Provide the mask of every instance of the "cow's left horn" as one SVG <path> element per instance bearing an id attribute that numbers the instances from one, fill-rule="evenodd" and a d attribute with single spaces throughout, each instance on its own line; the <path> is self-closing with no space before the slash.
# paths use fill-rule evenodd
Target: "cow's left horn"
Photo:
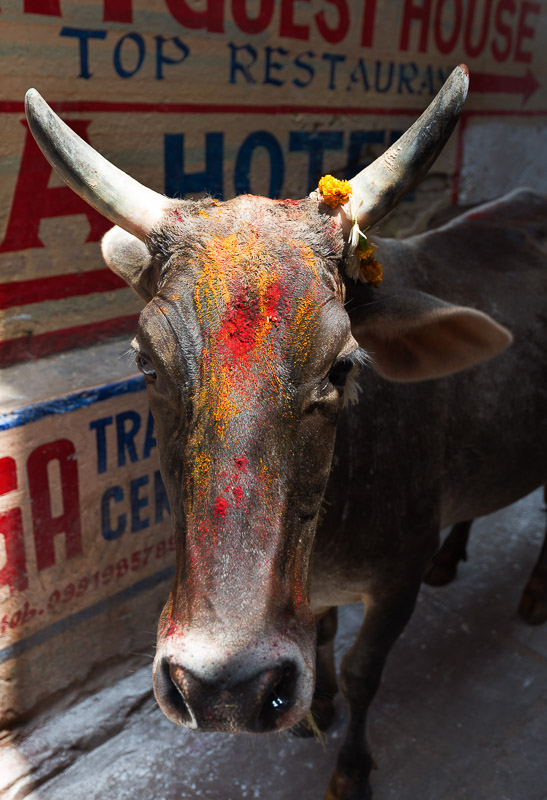
<path id="1" fill-rule="evenodd" d="M 352 212 L 362 229 L 375 224 L 398 204 L 404 197 L 425 175 L 443 148 L 458 121 L 468 90 L 469 74 L 467 67 L 462 64 L 455 68 L 433 101 L 415 123 L 382 155 L 350 181 L 353 189 L 352 202 Z M 343 226 L 349 231 L 350 222 L 345 221 L 342 213 Z"/>
<path id="2" fill-rule="evenodd" d="M 30 89 L 25 96 L 25 109 L 30 128 L 44 155 L 68 186 L 99 212 L 110 220 L 141 240 L 145 240 L 162 215 L 168 201 L 161 195 L 145 187 L 109 162 L 85 142 L 56 115 L 35 89 Z"/>

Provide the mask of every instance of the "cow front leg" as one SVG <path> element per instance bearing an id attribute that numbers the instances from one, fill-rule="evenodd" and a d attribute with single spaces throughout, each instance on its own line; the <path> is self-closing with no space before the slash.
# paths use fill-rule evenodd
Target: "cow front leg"
<path id="1" fill-rule="evenodd" d="M 540 555 L 522 595 L 518 609 L 519 614 L 524 621 L 531 625 L 536 625 L 544 623 L 547 619 L 547 530 Z"/>
<path id="2" fill-rule="evenodd" d="M 380 597 L 366 600 L 364 620 L 357 638 L 343 660 L 341 670 L 341 687 L 350 707 L 350 721 L 346 737 L 338 756 L 337 764 L 329 786 L 326 800 L 368 800 L 373 796 L 369 784 L 369 775 L 374 763 L 366 740 L 366 720 L 368 708 L 378 688 L 386 659 L 392 646 L 406 625 L 413 611 L 419 589 L 420 581 L 416 579 L 412 588 L 405 587 L 403 591 L 394 592 L 390 598 Z"/>
<path id="3" fill-rule="evenodd" d="M 426 584 L 433 586 L 442 586 L 448 584 L 456 577 L 458 564 L 461 561 L 466 561 L 467 557 L 466 548 L 473 520 L 459 523 L 454 526 L 438 551 L 429 564 L 423 579 Z"/>
<path id="4" fill-rule="evenodd" d="M 317 620 L 316 671 L 316 681 L 311 711 L 316 726 L 322 731 L 326 730 L 332 722 L 335 713 L 333 702 L 338 690 L 334 657 L 334 640 L 337 629 L 337 607 L 332 607 Z M 290 730 L 294 735 L 302 737 L 309 737 L 314 735 L 314 730 L 309 720 L 305 719 Z"/>

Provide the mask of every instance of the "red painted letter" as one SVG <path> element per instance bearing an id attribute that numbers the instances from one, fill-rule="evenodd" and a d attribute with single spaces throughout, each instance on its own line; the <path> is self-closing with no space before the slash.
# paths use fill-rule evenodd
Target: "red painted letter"
<path id="1" fill-rule="evenodd" d="M 409 49 L 410 31 L 410 26 L 413 21 L 417 21 L 420 23 L 419 52 L 427 52 L 427 47 L 431 13 L 431 4 L 432 0 L 423 0 L 423 4 L 417 4 L 415 0 L 405 0 L 404 12 L 400 40 L 399 49 L 404 51 Z"/>
<path id="2" fill-rule="evenodd" d="M 280 35 L 290 38 L 305 40 L 309 40 L 309 26 L 295 23 L 294 20 L 294 4 L 297 0 L 281 0 L 281 10 Z M 310 0 L 298 0 L 300 2 L 310 2 Z"/>
<path id="3" fill-rule="evenodd" d="M 362 47 L 372 47 L 373 45 L 376 4 L 377 0 L 365 0 L 364 9 L 362 30 L 361 43 Z"/>
<path id="4" fill-rule="evenodd" d="M 40 222 L 43 218 L 67 216 L 84 213 L 90 225 L 90 230 L 86 241 L 98 241 L 111 226 L 110 222 L 100 215 L 70 189 L 64 186 L 48 188 L 52 168 L 42 154 L 31 133 L 27 130 L 26 140 L 5 237 L 0 246 L 0 252 L 10 252 L 43 247 L 38 235 Z M 76 133 L 87 141 L 87 129 L 91 120 L 73 120 L 68 123 Z"/>
<path id="5" fill-rule="evenodd" d="M 240 30 L 246 33 L 251 34 L 259 33 L 266 29 L 271 21 L 274 9 L 274 0 L 261 0 L 260 5 L 260 10 L 257 16 L 252 18 L 247 13 L 246 0 L 233 0 L 232 5 L 232 11 L 234 19 Z"/>
<path id="6" fill-rule="evenodd" d="M 512 44 L 512 31 L 510 26 L 503 21 L 503 15 L 508 12 L 514 16 L 516 9 L 514 0 L 501 0 L 496 10 L 495 17 L 495 23 L 496 29 L 500 36 L 504 38 L 506 43 L 504 48 L 501 47 L 496 40 L 493 41 L 491 47 L 494 58 L 498 61 L 503 61 L 508 58 Z"/>
<path id="7" fill-rule="evenodd" d="M 54 539 L 55 534 L 63 533 L 66 538 L 66 558 L 69 559 L 82 553 L 82 546 L 80 521 L 77 460 L 73 443 L 65 438 L 36 448 L 29 457 L 27 467 L 38 570 L 42 570 L 55 564 Z M 47 467 L 51 460 L 59 461 L 61 481 L 60 489 L 62 497 L 63 511 L 59 516 L 53 517 L 51 495 Z"/>
<path id="8" fill-rule="evenodd" d="M 519 62 L 528 63 L 532 60 L 532 53 L 522 50 L 522 40 L 525 38 L 534 38 L 535 34 L 535 28 L 526 25 L 526 16 L 530 13 L 539 15 L 540 11 L 540 4 L 533 2 L 523 2 L 519 20 L 516 46 L 515 53 L 515 61 Z"/>
<path id="9" fill-rule="evenodd" d="M 223 18 L 224 10 L 224 0 L 207 0 L 205 9 L 199 11 L 190 7 L 186 0 L 165 0 L 167 7 L 174 18 L 183 26 L 190 29 L 199 29 L 204 28 L 210 32 L 224 32 L 224 22 Z"/>
<path id="10" fill-rule="evenodd" d="M 104 0 L 103 7 L 103 21 L 132 22 L 132 0 Z M 24 5 L 24 13 L 31 13 L 55 16 L 62 16 L 60 8 L 60 0 L 25 0 Z"/>
<path id="11" fill-rule="evenodd" d="M 346 36 L 349 26 L 350 19 L 346 0 L 327 0 L 331 5 L 335 6 L 338 19 L 336 27 L 330 27 L 327 23 L 325 12 L 323 10 L 315 16 L 316 21 L 319 32 L 328 43 L 333 44 L 341 42 Z"/>
<path id="12" fill-rule="evenodd" d="M 11 593 L 14 590 L 22 591 L 28 587 L 22 518 L 20 508 L 14 508 L 0 514 L 0 534 L 4 536 L 6 555 L 6 562 L 0 571 L 0 586 L 8 585 Z M 0 494 L 6 494 L 17 489 L 16 464 L 14 459 L 10 457 L 0 458 Z"/>
<path id="13" fill-rule="evenodd" d="M 464 44 L 467 55 L 471 57 L 478 57 L 484 50 L 488 33 L 491 12 L 492 0 L 485 0 L 481 31 L 478 42 L 475 46 L 472 41 L 472 36 L 475 20 L 475 15 L 477 0 L 470 0 L 469 6 L 467 12 L 464 36 Z"/>
<path id="14" fill-rule="evenodd" d="M 132 0 L 104 0 L 103 21 L 129 22 L 133 22 L 132 5 Z"/>
<path id="15" fill-rule="evenodd" d="M 61 16 L 60 5 L 59 0 L 25 0 L 24 5 L 24 13 L 31 13 L 55 16 Z"/>
<path id="16" fill-rule="evenodd" d="M 442 39 L 443 21 L 443 13 L 446 0 L 439 0 L 435 11 L 434 28 L 435 42 L 439 52 L 445 55 L 450 53 L 454 48 L 460 33 L 463 15 L 462 0 L 453 0 L 454 6 L 454 20 L 450 19 L 450 23 L 452 28 L 452 32 L 448 39 Z"/>

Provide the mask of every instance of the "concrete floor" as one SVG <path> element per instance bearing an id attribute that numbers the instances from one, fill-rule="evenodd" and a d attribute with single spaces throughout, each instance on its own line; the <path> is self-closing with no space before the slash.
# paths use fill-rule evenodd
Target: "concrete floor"
<path id="1" fill-rule="evenodd" d="M 540 550 L 545 524 L 541 493 L 537 492 L 512 507 L 475 523 L 469 548 L 469 561 L 461 567 L 457 581 L 444 589 L 423 588 L 415 616 L 392 653 L 370 716 L 370 738 L 378 767 L 373 777 L 374 800 L 547 800 L 547 628 L 528 627 L 515 615 L 520 595 Z M 5 800 L 184 800 L 199 798 L 210 800 L 322 800 L 345 728 L 346 711 L 343 699 L 338 697 L 338 719 L 329 734 L 324 751 L 318 742 L 297 739 L 286 733 L 261 737 L 190 733 L 173 726 L 158 710 L 151 695 L 148 666 L 31 731 L 15 745 L 5 747 L 0 760 L 0 796 Z M 343 610 L 338 643 L 339 655 L 347 648 L 360 620 L 360 607 L 349 607 Z"/>

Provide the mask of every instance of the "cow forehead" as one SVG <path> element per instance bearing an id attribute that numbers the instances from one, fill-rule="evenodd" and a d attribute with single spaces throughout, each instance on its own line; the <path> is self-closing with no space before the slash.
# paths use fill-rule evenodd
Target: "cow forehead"
<path id="1" fill-rule="evenodd" d="M 264 198 L 244 197 L 225 204 L 212 204 L 189 213 L 184 207 L 172 209 L 165 238 L 171 242 L 156 296 L 151 305 L 166 315 L 174 328 L 186 332 L 185 338 L 199 339 L 200 348 L 228 359 L 240 358 L 258 364 L 266 354 L 264 346 L 267 342 L 276 346 L 278 356 L 289 355 L 294 365 L 308 352 L 314 326 L 323 306 L 342 297 L 343 287 L 337 268 L 341 247 L 336 228 L 328 218 L 298 209 L 292 201 L 277 203 Z M 150 315 L 145 314 L 140 322 L 150 329 Z"/>
<path id="2" fill-rule="evenodd" d="M 254 227 L 244 226 L 234 233 L 213 236 L 190 262 L 197 277 L 193 290 L 194 305 L 201 329 L 217 336 L 218 345 L 224 340 L 243 355 L 256 348 L 273 327 L 283 322 L 287 325 L 290 319 L 298 325 L 299 321 L 312 316 L 315 309 L 333 295 L 334 286 L 325 286 L 321 274 L 321 263 L 308 243 L 302 240 L 283 237 L 280 233 L 261 235 Z"/>
<path id="3" fill-rule="evenodd" d="M 274 201 L 267 198 L 243 196 L 224 203 L 211 200 L 171 207 L 153 244 L 157 250 L 167 255 L 164 276 L 170 280 L 176 273 L 191 274 L 198 278 L 211 261 L 209 275 L 242 272 L 249 281 L 261 276 L 264 269 L 282 275 L 305 278 L 307 270 L 321 267 L 334 288 L 338 285 L 337 266 L 343 247 L 343 238 L 339 227 L 332 218 L 318 212 L 316 203 L 309 201 Z"/>

